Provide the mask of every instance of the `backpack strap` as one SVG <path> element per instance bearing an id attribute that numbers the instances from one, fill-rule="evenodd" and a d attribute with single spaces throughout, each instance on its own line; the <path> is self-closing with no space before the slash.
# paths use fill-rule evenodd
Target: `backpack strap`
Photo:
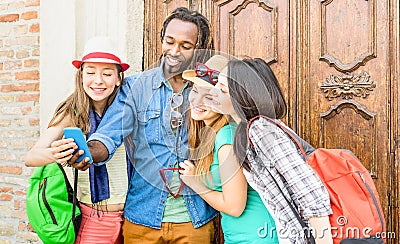
<path id="1" fill-rule="evenodd" d="M 74 176 L 74 184 L 72 190 L 73 190 L 72 194 L 73 198 L 72 201 L 73 205 L 72 214 L 72 218 L 73 222 L 75 221 L 76 217 L 75 218 L 76 211 L 76 207 L 78 204 L 77 197 L 77 193 L 78 175 L 78 169 L 74 168 L 73 174 Z M 67 184 L 67 188 L 71 188 L 70 183 L 69 185 L 69 180 L 62 165 L 57 163 L 56 163 L 62 172 L 65 180 Z"/>
<path id="2" fill-rule="evenodd" d="M 315 239 L 309 227 L 302 219 L 297 209 L 297 205 L 293 202 L 296 208 L 294 208 L 292 204 L 283 192 L 276 180 L 272 175 L 268 169 L 265 170 L 270 174 L 270 175 L 279 190 L 288 204 L 294 214 L 296 218 L 299 222 L 302 227 L 304 234 L 307 239 L 307 244 L 315 244 Z"/>
<path id="3" fill-rule="evenodd" d="M 78 169 L 76 168 L 74 168 L 74 180 L 73 197 L 73 202 L 72 219 L 74 223 L 76 218 L 75 216 L 77 203 L 77 191 L 78 175 Z"/>
<path id="4" fill-rule="evenodd" d="M 291 132 L 284 126 L 276 121 L 276 120 L 263 115 L 258 115 L 250 119 L 247 125 L 246 133 L 249 145 L 252 147 L 250 148 L 254 148 L 254 144 L 251 141 L 249 135 L 249 129 L 253 121 L 260 118 L 263 118 L 269 121 L 277 126 L 284 131 L 287 136 L 293 141 L 301 152 L 301 153 L 305 159 L 307 156 L 306 152 L 305 152 L 304 148 L 298 138 L 295 137 L 292 132 Z"/>

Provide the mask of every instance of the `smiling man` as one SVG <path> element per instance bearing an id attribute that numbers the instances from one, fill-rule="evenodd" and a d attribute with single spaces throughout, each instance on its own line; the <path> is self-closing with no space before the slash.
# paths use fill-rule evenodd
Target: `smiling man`
<path id="1" fill-rule="evenodd" d="M 185 114 L 188 104 L 187 100 L 189 91 L 188 82 L 182 78 L 182 72 L 193 65 L 197 61 L 204 62 L 207 58 L 204 52 L 195 52 L 200 49 L 213 50 L 213 43 L 209 21 L 204 16 L 195 11 L 191 11 L 186 8 L 177 8 L 165 19 L 161 33 L 163 59 L 160 66 L 137 75 L 126 78 L 126 83 L 121 89 L 114 102 L 109 108 L 97 130 L 89 139 L 89 145 L 94 161 L 100 164 L 109 160 L 118 146 L 125 140 L 125 144 L 129 160 L 133 165 L 124 213 L 125 221 L 123 227 L 123 234 L 125 243 L 210 243 L 214 237 L 214 231 L 213 218 L 218 214 L 202 198 L 180 182 L 179 173 L 176 169 L 179 162 L 188 158 L 188 137 L 185 120 Z M 78 168 L 83 165 L 75 164 Z"/>

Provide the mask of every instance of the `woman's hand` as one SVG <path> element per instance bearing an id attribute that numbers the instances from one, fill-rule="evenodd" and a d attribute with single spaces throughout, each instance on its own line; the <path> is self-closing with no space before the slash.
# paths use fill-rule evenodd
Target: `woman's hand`
<path id="1" fill-rule="evenodd" d="M 195 173 L 196 167 L 190 160 L 185 160 L 185 161 L 180 163 L 179 165 L 181 169 L 182 170 L 179 170 L 181 180 L 188 186 L 192 188 L 197 184 L 196 180 L 197 181 Z"/>
<path id="2" fill-rule="evenodd" d="M 61 164 L 65 164 L 72 158 L 74 151 L 79 147 L 75 144 L 73 139 L 69 138 L 70 139 L 63 139 L 57 140 L 51 143 L 50 148 L 51 146 L 51 153 L 57 163 Z"/>

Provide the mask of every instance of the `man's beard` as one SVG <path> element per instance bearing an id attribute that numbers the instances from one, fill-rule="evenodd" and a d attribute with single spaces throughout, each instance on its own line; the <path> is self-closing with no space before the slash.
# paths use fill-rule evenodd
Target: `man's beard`
<path id="1" fill-rule="evenodd" d="M 171 66 L 167 65 L 167 70 L 168 74 L 173 75 L 180 74 L 188 68 L 190 63 L 181 63 L 183 64 L 178 67 L 174 66 Z"/>

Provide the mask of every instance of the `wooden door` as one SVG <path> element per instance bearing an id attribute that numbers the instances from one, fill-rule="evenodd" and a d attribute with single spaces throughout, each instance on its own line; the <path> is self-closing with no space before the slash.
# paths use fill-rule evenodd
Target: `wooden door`
<path id="1" fill-rule="evenodd" d="M 145 0 L 145 33 L 144 68 L 148 67 L 161 56 L 161 43 L 159 34 L 164 17 L 177 6 L 184 6 L 197 10 L 207 16 L 213 25 L 216 49 L 236 56 L 245 55 L 263 58 L 269 62 L 282 86 L 289 109 L 286 122 L 304 138 L 316 147 L 345 148 L 352 150 L 369 170 L 375 180 L 387 222 L 388 231 L 392 231 L 399 236 L 399 156 L 394 153 L 400 149 L 399 122 L 399 89 L 396 81 L 400 79 L 399 74 L 399 11 L 398 0 L 212 0 Z M 390 238 L 387 243 L 396 243 L 397 239 Z"/>
<path id="2" fill-rule="evenodd" d="M 302 135 L 309 139 L 312 144 L 319 147 L 334 148 L 347 148 L 353 151 L 370 172 L 374 179 L 390 230 L 391 203 L 390 196 L 396 190 L 390 188 L 390 180 L 396 173 L 391 157 L 393 150 L 391 146 L 392 116 L 395 114 L 391 100 L 394 94 L 391 72 L 391 57 L 390 48 L 391 44 L 390 19 L 390 1 L 364 0 L 303 0 L 299 13 L 303 18 L 299 27 L 305 31 L 301 37 L 303 42 L 297 54 L 303 61 L 297 79 L 300 88 L 298 121 L 301 121 L 298 128 Z"/>

